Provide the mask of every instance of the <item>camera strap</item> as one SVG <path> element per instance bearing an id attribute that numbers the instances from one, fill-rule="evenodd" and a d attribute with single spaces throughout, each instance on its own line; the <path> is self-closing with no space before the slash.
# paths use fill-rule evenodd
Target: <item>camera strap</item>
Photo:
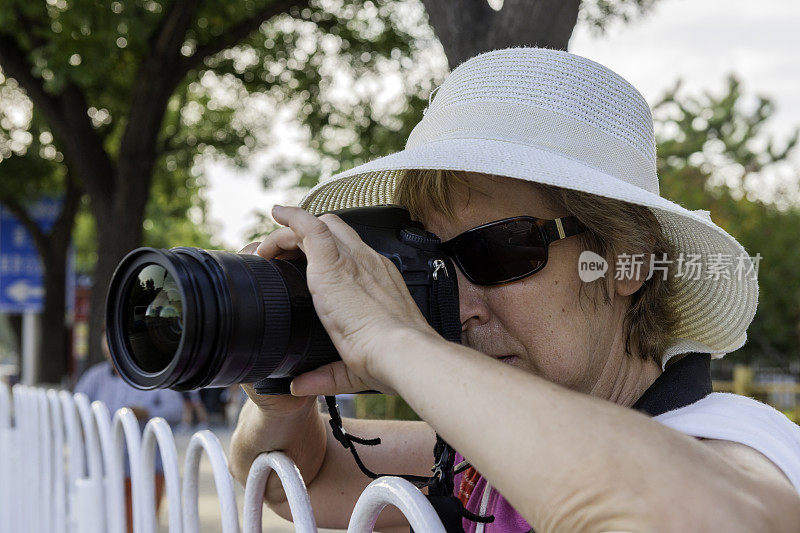
<path id="1" fill-rule="evenodd" d="M 330 416 L 329 422 L 334 438 L 345 448 L 349 450 L 361 472 L 371 479 L 389 475 L 405 479 L 420 489 L 427 487 L 429 500 L 443 521 L 448 532 L 463 531 L 461 524 L 461 517 L 474 521 L 486 523 L 494 521 L 494 516 L 479 516 L 467 510 L 458 498 L 454 497 L 454 477 L 457 472 L 454 465 L 455 450 L 437 434 L 433 453 L 434 457 L 433 476 L 421 476 L 405 474 L 377 474 L 365 466 L 356 449 L 355 444 L 372 446 L 381 444 L 381 438 L 365 439 L 348 433 L 343 427 L 343 422 L 334 396 L 324 396 Z M 460 343 L 461 337 L 461 328 L 456 282 L 449 274 L 445 260 L 437 259 L 434 263 L 434 267 L 431 292 L 431 325 L 448 341 Z M 458 471 L 466 469 L 460 465 Z"/>
<path id="2" fill-rule="evenodd" d="M 373 446 L 381 443 L 381 438 L 366 439 L 349 434 L 343 427 L 340 413 L 334 396 L 325 396 L 326 404 L 331 417 L 329 421 L 334 436 L 339 443 L 350 451 L 361 472 L 371 479 L 387 476 L 392 476 L 404 479 L 421 489 L 427 487 L 428 491 L 427 497 L 443 522 L 448 533 L 462 533 L 461 517 L 480 523 L 491 523 L 495 516 L 481 516 L 468 511 L 458 498 L 454 496 L 454 475 L 467 468 L 467 465 L 454 466 L 455 450 L 437 434 L 434 450 L 433 476 L 421 476 L 405 474 L 379 474 L 368 469 L 359 456 L 354 444 Z"/>
<path id="3" fill-rule="evenodd" d="M 334 437 L 342 446 L 350 451 L 355 461 L 361 472 L 371 479 L 375 479 L 385 476 L 393 476 L 405 479 L 420 488 L 430 485 L 434 477 L 421 476 L 402 474 L 379 474 L 372 471 L 366 467 L 356 451 L 355 444 L 359 444 L 367 446 L 373 446 L 381 444 L 381 438 L 364 439 L 348 433 L 343 427 L 342 420 L 336 401 L 335 396 L 325 396 L 326 403 L 330 416 L 329 423 L 332 429 L 332 433 Z"/>
<path id="4" fill-rule="evenodd" d="M 459 313 L 459 307 L 456 283 L 449 273 L 444 260 L 435 260 L 431 293 L 431 319 L 432 325 L 447 341 L 461 343 L 461 323 Z"/>

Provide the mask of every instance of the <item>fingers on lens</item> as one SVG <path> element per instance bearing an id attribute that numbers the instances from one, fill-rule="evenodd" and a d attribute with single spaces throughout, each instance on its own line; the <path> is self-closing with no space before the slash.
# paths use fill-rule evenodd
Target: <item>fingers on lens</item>
<path id="1" fill-rule="evenodd" d="M 285 255 L 290 256 L 296 256 L 300 255 L 298 251 L 300 247 L 300 240 L 298 235 L 289 227 L 284 227 L 270 233 L 258 247 L 255 253 L 260 256 L 269 259 Z"/>
<path id="2" fill-rule="evenodd" d="M 236 253 L 241 254 L 254 254 L 256 250 L 261 243 L 259 241 L 255 241 L 250 243 L 245 246 L 240 250 Z"/>

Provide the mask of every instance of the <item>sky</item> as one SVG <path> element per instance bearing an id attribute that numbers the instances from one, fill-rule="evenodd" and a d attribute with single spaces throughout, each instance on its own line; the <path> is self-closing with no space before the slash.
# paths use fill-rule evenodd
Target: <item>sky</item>
<path id="1" fill-rule="evenodd" d="M 776 103 L 776 112 L 767 130 L 780 140 L 786 138 L 800 123 L 800 1 L 791 0 L 659 0 L 651 11 L 628 24 L 616 24 L 603 35 L 597 35 L 582 26 L 577 27 L 570 42 L 570 51 L 601 63 L 626 77 L 652 104 L 680 78 L 688 92 L 710 91 L 718 94 L 724 90 L 727 76 L 733 72 L 741 79 L 745 93 L 767 96 Z M 209 217 L 226 249 L 237 249 L 245 244 L 244 234 L 255 222 L 254 210 L 269 211 L 274 203 L 297 203 L 299 194 L 286 191 L 286 186 L 264 191 L 256 174 L 212 164 L 207 170 Z"/>

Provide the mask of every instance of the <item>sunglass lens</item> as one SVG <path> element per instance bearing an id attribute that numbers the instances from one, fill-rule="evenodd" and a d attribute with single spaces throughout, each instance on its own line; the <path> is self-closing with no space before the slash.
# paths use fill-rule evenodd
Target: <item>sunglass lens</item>
<path id="1" fill-rule="evenodd" d="M 466 275 L 476 283 L 485 284 L 499 283 L 522 277 L 539 269 L 546 262 L 547 254 L 538 226 L 531 220 L 522 219 L 509 221 L 475 230 L 464 235 L 454 248 L 454 253 Z"/>

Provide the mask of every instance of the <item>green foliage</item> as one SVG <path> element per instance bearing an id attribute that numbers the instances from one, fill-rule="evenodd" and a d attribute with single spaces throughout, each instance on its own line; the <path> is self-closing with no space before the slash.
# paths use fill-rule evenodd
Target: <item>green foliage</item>
<path id="1" fill-rule="evenodd" d="M 419 67 L 434 38 L 418 2 L 317 0 L 304 7 L 271 18 L 253 32 L 210 56 L 189 72 L 170 98 L 157 143 L 158 154 L 151 196 L 143 222 L 145 243 L 160 246 L 182 244 L 218 247 L 205 220 L 205 204 L 200 193 L 205 160 L 213 157 L 244 167 L 263 148 L 280 142 L 284 132 L 273 130 L 275 118 L 281 111 L 306 140 L 307 150 L 282 153 L 263 175 L 265 184 L 280 176 L 293 175 L 306 187 L 324 175 L 400 148 L 414 121 L 420 114 L 434 77 Z M 0 3 L 0 35 L 13 36 L 48 92 L 58 95 L 69 86 L 83 93 L 92 122 L 113 162 L 117 157 L 127 122 L 138 119 L 130 115 L 130 98 L 144 61 L 155 52 L 153 38 L 173 3 L 155 0 L 124 0 L 109 2 L 71 2 L 55 0 L 39 3 L 16 0 Z M 61 151 L 47 131 L 45 147 L 38 142 L 46 127 L 14 80 L 0 76 L 0 100 L 28 111 L 14 124 L 0 118 L 0 176 L 33 176 L 25 180 L 0 180 L 15 184 L 9 194 L 18 195 L 23 184 L 30 195 L 61 190 L 66 169 Z M 271 0 L 215 1 L 203 2 L 196 11 L 180 52 L 186 57 L 214 46 L 241 25 L 275 3 Z M 75 236 L 80 269 L 89 272 L 96 258 L 96 232 L 86 203 L 77 217 Z M 386 73 L 393 75 L 392 88 L 378 83 Z M 39 157 L 46 151 L 50 159 Z"/>
<path id="2" fill-rule="evenodd" d="M 247 90 L 262 93 L 275 105 L 292 111 L 291 124 L 300 131 L 302 149 L 281 154 L 264 175 L 265 186 L 280 176 L 294 175 L 300 187 L 311 187 L 322 177 L 363 163 L 380 156 L 402 149 L 411 129 L 421 116 L 431 90 L 442 81 L 446 71 L 445 59 L 429 52 L 437 44 L 419 2 L 386 0 L 346 2 L 331 0 L 319 0 L 300 12 L 294 20 L 276 19 L 262 27 L 262 31 L 232 51 L 221 54 L 209 62 L 214 72 L 235 77 Z M 273 61 L 268 68 L 256 61 L 244 62 L 241 57 L 257 57 L 265 47 Z"/>
<path id="3" fill-rule="evenodd" d="M 579 13 L 579 22 L 587 25 L 599 33 L 606 31 L 613 24 L 619 22 L 626 24 L 650 11 L 658 0 L 582 0 Z"/>
<path id="4" fill-rule="evenodd" d="M 0 72 L 0 198 L 9 197 L 24 205 L 44 194 L 53 195 L 62 191 L 66 183 L 66 169 L 63 164 L 63 156 L 53 144 L 53 137 L 40 115 L 30 107 L 30 103 L 19 90 L 14 79 L 5 79 Z"/>
<path id="5" fill-rule="evenodd" d="M 800 263 L 796 258 L 796 230 L 800 225 L 800 198 L 797 193 L 798 176 L 795 169 L 786 177 L 787 161 L 798 141 L 798 130 L 779 146 L 764 133 L 764 127 L 775 109 L 767 97 L 750 98 L 742 93 L 740 83 L 731 76 L 721 97 L 708 92 L 698 96 L 683 95 L 679 84 L 654 106 L 658 143 L 658 166 L 662 194 L 688 208 L 709 210 L 715 222 L 738 239 L 751 255 L 760 254 L 759 277 L 760 294 L 757 313 L 748 331 L 749 342 L 732 357 L 743 362 L 760 361 L 770 364 L 784 364 L 800 360 L 800 283 Z"/>
<path id="6" fill-rule="evenodd" d="M 97 260 L 97 230 L 95 221 L 89 210 L 89 202 L 88 197 L 84 196 L 82 200 L 81 205 L 76 215 L 75 222 L 72 233 L 73 245 L 75 252 L 75 272 L 82 275 L 91 275 Z"/>
<path id="7" fill-rule="evenodd" d="M 187 172 L 177 170 L 159 177 L 152 185 L 150 200 L 146 209 L 143 225 L 145 232 L 143 245 L 161 248 L 170 248 L 176 246 L 193 246 L 211 249 L 219 247 L 219 243 L 209 236 L 206 214 L 206 200 L 201 194 L 203 186 L 202 179 Z"/>

